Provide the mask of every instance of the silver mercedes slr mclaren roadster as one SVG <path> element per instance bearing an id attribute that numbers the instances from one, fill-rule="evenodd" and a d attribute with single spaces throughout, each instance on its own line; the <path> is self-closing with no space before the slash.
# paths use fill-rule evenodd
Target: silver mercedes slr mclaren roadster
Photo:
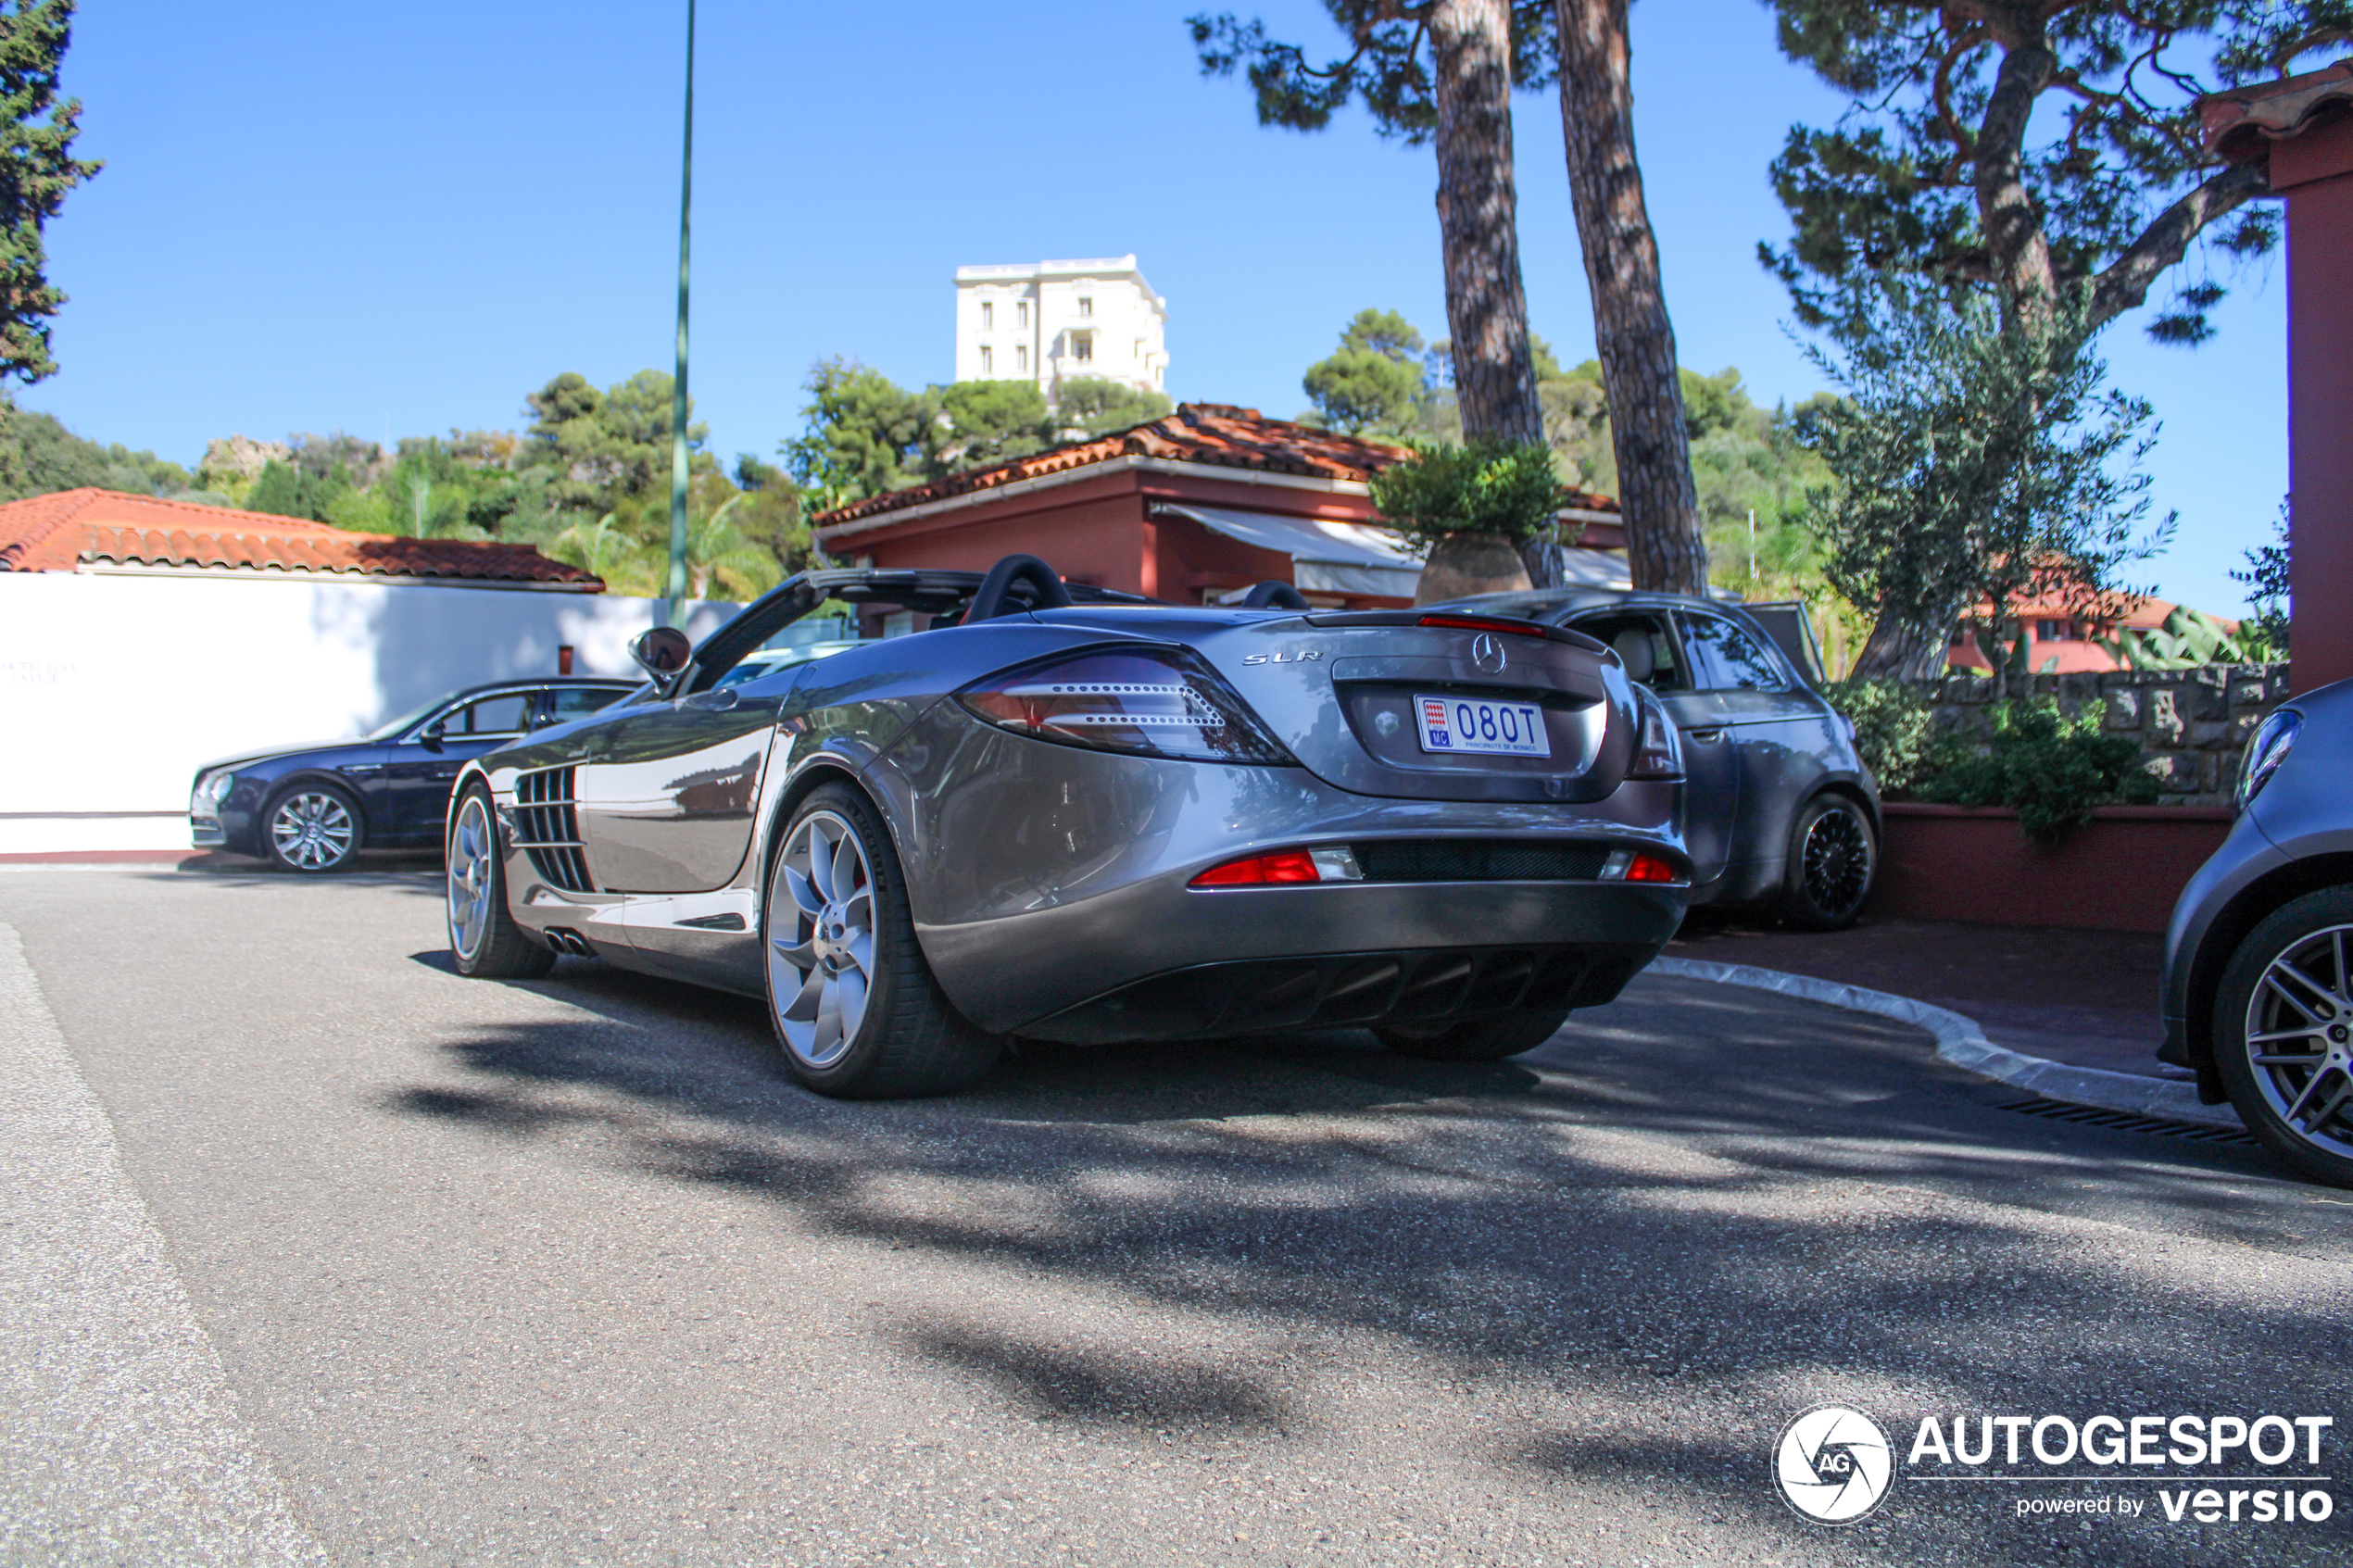
<path id="1" fill-rule="evenodd" d="M 1367 1026 L 1394 1051 L 1448 1060 L 1494 1060 L 1535 1047 L 1576 1009 L 1607 1003 L 1674 933 L 1691 892 L 1676 730 L 1607 646 L 1580 633 L 1513 618 L 1406 610 L 1315 611 L 1284 583 L 1263 583 L 1239 608 L 1183 608 L 1064 583 L 1045 562 L 1016 555 L 987 573 L 846 569 L 798 575 L 695 647 L 675 629 L 655 629 L 634 645 L 650 683 L 611 708 L 474 759 L 458 783 L 447 822 L 448 927 L 457 968 L 475 977 L 537 977 L 563 952 L 765 997 L 790 1071 L 812 1090 L 850 1098 L 938 1093 L 975 1082 L 1012 1037 L 1086 1045 Z M 846 604 L 859 613 L 910 612 L 922 630 L 794 660 L 795 621 Z"/>

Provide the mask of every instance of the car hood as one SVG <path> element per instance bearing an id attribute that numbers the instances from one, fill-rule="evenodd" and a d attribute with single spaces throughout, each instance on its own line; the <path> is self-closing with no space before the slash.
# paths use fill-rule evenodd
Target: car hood
<path id="1" fill-rule="evenodd" d="M 246 750 L 202 762 L 196 770 L 198 774 L 223 769 L 250 767 L 258 763 L 286 760 L 314 755 L 323 758 L 333 753 L 351 753 L 382 749 L 384 744 L 361 738 L 346 738 L 334 741 L 291 744 Z"/>

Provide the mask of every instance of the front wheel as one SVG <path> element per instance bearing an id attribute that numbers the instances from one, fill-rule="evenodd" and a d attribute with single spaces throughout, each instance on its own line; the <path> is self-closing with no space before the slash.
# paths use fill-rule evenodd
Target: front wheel
<path id="1" fill-rule="evenodd" d="M 1445 1025 L 1376 1025 L 1373 1032 L 1391 1052 L 1424 1060 L 1460 1062 L 1498 1060 L 1534 1049 L 1552 1037 L 1567 1020 L 1568 1009 L 1552 1009 L 1517 1011 Z"/>
<path id="2" fill-rule="evenodd" d="M 996 1063 L 1001 1042 L 964 1020 L 940 990 L 917 941 L 901 869 L 886 828 L 865 797 L 848 784 L 821 785 L 800 803 L 778 838 L 763 904 L 761 936 L 771 1016 L 791 1072 L 807 1087 L 828 1096 L 861 1098 L 910 1097 L 950 1092 L 978 1081 Z"/>
<path id="3" fill-rule="evenodd" d="M 462 975 L 491 979 L 538 978 L 552 970 L 556 954 L 522 931 L 506 906 L 503 872 L 487 788 L 478 781 L 469 784 L 451 820 L 447 846 L 447 926 L 454 964 Z"/>
<path id="4" fill-rule="evenodd" d="M 283 869 L 302 873 L 322 873 L 345 870 L 354 859 L 362 842 L 359 807 L 349 795 L 336 786 L 320 784 L 299 784 L 274 799 L 265 820 L 264 839 L 268 858 Z"/>
<path id="5" fill-rule="evenodd" d="M 1833 931 L 1851 925 L 1858 919 L 1871 891 L 1876 867 L 1877 844 L 1869 821 L 1861 805 L 1844 796 L 1827 794 L 1815 797 L 1798 812 L 1791 834 L 1780 910 L 1790 924 L 1807 931 Z"/>
<path id="6" fill-rule="evenodd" d="M 2303 896 L 2267 917 L 2240 945 L 2225 968 L 2213 1018 L 2215 1062 L 2232 1104 L 2260 1142 L 2304 1175 L 2335 1185 L 2353 1186 L 2353 887 L 2339 886 Z"/>

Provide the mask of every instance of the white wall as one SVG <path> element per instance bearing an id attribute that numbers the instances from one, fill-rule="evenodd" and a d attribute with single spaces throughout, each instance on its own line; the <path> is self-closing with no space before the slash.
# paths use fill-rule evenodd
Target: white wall
<path id="1" fill-rule="evenodd" d="M 0 572 L 0 853 L 186 846 L 186 794 L 198 763 L 244 749 L 356 735 L 442 693 L 487 681 L 557 673 L 559 645 L 575 646 L 575 674 L 634 674 L 626 643 L 652 623 L 653 600 L 599 595 L 346 583 L 303 578 Z M 740 605 L 693 604 L 686 627 L 698 640 L 734 616 Z M 90 813 L 157 813 L 145 820 Z"/>

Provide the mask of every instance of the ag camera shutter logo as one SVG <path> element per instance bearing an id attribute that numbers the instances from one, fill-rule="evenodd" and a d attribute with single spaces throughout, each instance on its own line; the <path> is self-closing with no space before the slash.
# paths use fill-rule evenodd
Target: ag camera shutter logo
<path id="1" fill-rule="evenodd" d="M 1775 1451 L 1775 1480 L 1783 1497 L 1794 1511 L 1814 1523 L 1833 1525 L 1852 1524 L 1870 1515 L 1884 1499 L 1894 1478 L 1893 1451 L 1882 1429 L 1868 1416 L 1843 1406 L 1822 1406 L 1800 1415 L 1784 1429 Z"/>

